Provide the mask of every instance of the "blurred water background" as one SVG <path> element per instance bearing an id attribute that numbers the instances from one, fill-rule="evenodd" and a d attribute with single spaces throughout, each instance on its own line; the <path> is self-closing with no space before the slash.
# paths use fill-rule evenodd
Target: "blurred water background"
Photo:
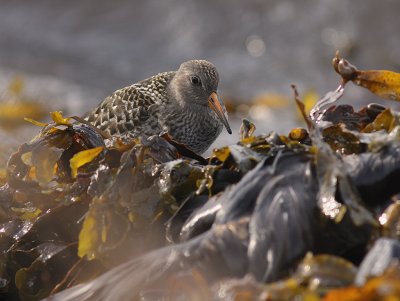
<path id="1" fill-rule="evenodd" d="M 125 0 L 45 0 L 25 1 L 0 0 L 0 81 L 1 101 L 14 103 L 18 97 L 39 103 L 45 113 L 52 110 L 63 110 L 65 115 L 81 115 L 115 90 L 162 71 L 177 69 L 181 62 L 190 59 L 207 59 L 217 66 L 221 78 L 220 93 L 230 108 L 234 134 L 230 136 L 224 133 L 215 146 L 236 141 L 241 118 L 247 117 L 257 125 L 257 133 L 273 130 L 286 134 L 291 127 L 301 125 L 293 104 L 290 84 L 297 84 L 301 94 L 322 95 L 337 86 L 339 79 L 329 64 L 336 50 L 360 68 L 400 70 L 400 36 L 398 32 L 400 25 L 400 2 L 393 0 L 240 0 L 204 0 L 200 1 L 170 0 L 129 1 Z M 31 125 L 15 128 L 0 128 L 0 149 L 11 151 L 14 146 L 30 138 L 38 129 Z M 391 105 L 358 88 L 348 87 L 343 102 L 359 104 L 373 101 Z M 23 88 L 10 93 L 9 85 L 18 74 L 23 81 Z"/>

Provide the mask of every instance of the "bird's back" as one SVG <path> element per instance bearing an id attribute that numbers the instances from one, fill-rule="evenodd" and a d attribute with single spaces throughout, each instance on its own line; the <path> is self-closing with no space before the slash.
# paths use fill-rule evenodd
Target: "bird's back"
<path id="1" fill-rule="evenodd" d="M 119 137 L 127 139 L 143 135 L 147 136 L 160 134 L 162 130 L 158 118 L 158 113 L 166 100 L 166 87 L 176 72 L 164 72 L 127 87 L 121 89 L 116 91 L 111 95 L 103 100 L 99 105 L 84 118 L 97 127 L 115 137 Z"/>

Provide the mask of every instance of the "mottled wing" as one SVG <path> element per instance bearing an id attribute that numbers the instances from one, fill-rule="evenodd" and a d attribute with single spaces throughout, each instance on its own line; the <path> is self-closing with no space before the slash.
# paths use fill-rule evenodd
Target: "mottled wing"
<path id="1" fill-rule="evenodd" d="M 133 85 L 118 90 L 101 102 L 99 106 L 85 117 L 87 120 L 100 129 L 109 133 L 113 136 L 124 138 L 131 138 L 143 135 L 148 136 L 158 134 L 162 131 L 159 121 L 158 113 L 166 99 L 166 88 L 170 79 L 175 72 L 165 72 L 157 75 Z"/>

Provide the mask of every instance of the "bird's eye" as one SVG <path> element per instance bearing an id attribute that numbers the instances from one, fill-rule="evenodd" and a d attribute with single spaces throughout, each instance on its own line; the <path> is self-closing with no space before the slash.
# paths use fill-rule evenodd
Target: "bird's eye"
<path id="1" fill-rule="evenodd" d="M 191 83 L 195 85 L 201 85 L 201 81 L 199 77 L 197 76 L 193 76 L 189 79 L 191 79 Z"/>

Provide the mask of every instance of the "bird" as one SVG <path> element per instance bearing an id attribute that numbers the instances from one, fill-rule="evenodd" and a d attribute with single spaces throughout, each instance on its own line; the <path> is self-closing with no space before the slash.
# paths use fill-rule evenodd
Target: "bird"
<path id="1" fill-rule="evenodd" d="M 167 133 L 176 142 L 184 145 L 193 152 L 201 154 L 207 150 L 220 134 L 225 126 L 228 133 L 232 133 L 228 120 L 228 116 L 224 103 L 218 96 L 219 75 L 215 66 L 206 60 L 190 60 L 182 63 L 177 71 L 162 72 L 136 83 L 118 90 L 107 97 L 95 108 L 84 116 L 85 120 L 113 137 L 119 138 L 124 141 L 128 141 L 138 137 L 147 137 Z"/>

